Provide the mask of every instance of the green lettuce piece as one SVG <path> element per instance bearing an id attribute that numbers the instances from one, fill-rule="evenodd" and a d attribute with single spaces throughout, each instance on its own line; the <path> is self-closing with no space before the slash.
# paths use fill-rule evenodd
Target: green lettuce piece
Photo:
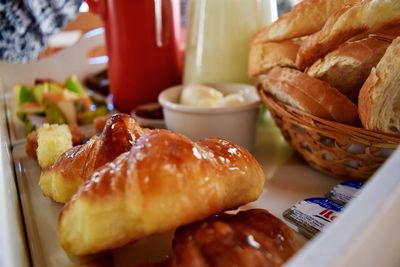
<path id="1" fill-rule="evenodd" d="M 65 82 L 64 87 L 70 91 L 75 93 L 80 96 L 84 96 L 84 90 L 82 86 L 78 80 L 76 76 L 77 75 L 71 75 Z"/>
<path id="2" fill-rule="evenodd" d="M 49 91 L 49 84 L 47 83 L 42 83 L 33 87 L 33 93 L 38 103 L 43 103 L 43 93 Z"/>
<path id="3" fill-rule="evenodd" d="M 20 105 L 24 103 L 31 102 L 36 102 L 35 98 L 33 94 L 30 89 L 26 86 L 24 85 L 20 85 L 22 86 L 17 87 L 18 104 Z"/>

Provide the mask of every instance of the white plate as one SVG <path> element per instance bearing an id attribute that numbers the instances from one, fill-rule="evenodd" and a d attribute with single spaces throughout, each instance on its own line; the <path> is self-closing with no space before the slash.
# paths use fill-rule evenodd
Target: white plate
<path id="1" fill-rule="evenodd" d="M 270 125 L 259 128 L 257 146 L 255 155 L 263 166 L 267 179 L 264 191 L 258 200 L 240 208 L 242 209 L 257 208 L 267 209 L 275 215 L 282 219 L 282 212 L 301 199 L 314 196 L 322 196 L 340 181 L 315 171 L 306 165 L 298 158 L 281 138 L 279 133 L 275 127 Z M 13 148 L 13 155 L 24 215 L 32 259 L 35 267 L 53 266 L 62 267 L 71 265 L 71 261 L 59 245 L 57 239 L 56 226 L 57 218 L 62 206 L 46 198 L 42 194 L 38 185 L 40 171 L 36 162 L 26 156 L 23 145 L 18 145 Z M 145 239 L 137 243 L 113 251 L 112 256 L 115 267 L 124 266 L 130 266 L 134 263 L 159 261 L 166 257 L 171 250 L 170 246 L 173 233 L 171 232 L 164 235 L 160 235 Z M 301 246 L 307 241 L 298 234 L 297 239 Z"/>

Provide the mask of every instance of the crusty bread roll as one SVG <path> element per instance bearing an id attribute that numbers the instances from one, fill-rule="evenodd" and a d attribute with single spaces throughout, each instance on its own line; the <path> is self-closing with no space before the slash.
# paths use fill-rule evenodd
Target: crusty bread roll
<path id="1" fill-rule="evenodd" d="M 219 139 L 206 139 L 195 143 L 183 136 L 166 130 L 154 130 L 142 135 L 135 143 L 130 152 L 125 153 L 98 170 L 64 207 L 59 218 L 58 230 L 60 243 L 67 252 L 76 255 L 86 255 L 121 246 L 152 234 L 164 232 L 228 209 L 234 208 L 256 199 L 262 191 L 264 182 L 264 173 L 256 160 L 249 152 L 235 144 Z"/>
<path id="2" fill-rule="evenodd" d="M 255 77 L 261 74 L 266 73 L 272 68 L 276 66 L 287 67 L 291 67 L 295 68 L 295 65 L 297 53 L 300 46 L 300 40 L 290 40 L 282 42 L 272 42 L 253 44 L 251 46 L 249 56 L 249 64 L 248 68 L 250 77 Z"/>
<path id="3" fill-rule="evenodd" d="M 325 82 L 312 77 L 297 70 L 287 68 L 275 67 L 266 75 L 263 84 L 263 88 L 277 99 L 294 107 L 318 117 L 339 122 L 350 125 L 357 125 L 358 121 L 357 107 L 345 96 L 336 89 Z"/>
<path id="4" fill-rule="evenodd" d="M 400 134 L 400 36 L 388 47 L 385 54 L 379 63 L 376 68 L 372 69 L 371 73 L 360 91 L 359 100 L 359 105 L 358 109 L 361 121 L 364 127 L 369 130 L 385 132 L 385 133 Z"/>
<path id="5" fill-rule="evenodd" d="M 357 103 L 359 91 L 369 74 L 372 68 L 376 66 L 384 54 L 390 42 L 376 36 L 372 36 L 364 39 L 351 42 L 347 42 L 332 52 L 327 54 L 324 58 L 318 60 L 308 69 L 307 74 L 321 80 L 325 81 L 337 89 L 355 103 Z"/>
<path id="6" fill-rule="evenodd" d="M 309 66 L 319 58 L 338 47 L 341 44 L 353 37 L 364 32 L 375 32 L 382 28 L 400 23 L 400 0 L 370 0 L 363 3 L 341 9 L 329 18 L 322 30 L 312 35 L 303 42 L 297 56 L 296 65 L 302 69 Z"/>
<path id="7" fill-rule="evenodd" d="M 281 41 L 296 37 L 299 37 L 311 34 L 321 29 L 330 15 L 331 15 L 343 7 L 343 6 L 356 4 L 361 2 L 363 0 L 303 0 L 298 4 L 288 13 L 282 16 L 275 22 L 262 30 L 254 37 L 253 42 L 258 43 L 272 41 Z"/>
<path id="8" fill-rule="evenodd" d="M 90 177 L 95 170 L 106 163 L 111 161 L 124 152 L 129 151 L 132 145 L 133 141 L 141 135 L 143 131 L 128 114 L 115 114 L 109 118 L 104 128 L 102 133 L 99 137 L 95 136 L 85 144 L 73 147 L 60 156 L 55 163 L 42 171 L 40 178 L 39 185 L 44 195 L 52 199 L 57 202 L 66 203 L 84 182 L 84 181 Z"/>
<path id="9" fill-rule="evenodd" d="M 292 230 L 283 222 L 265 210 L 255 209 L 254 210 L 242 211 L 235 215 L 222 214 L 193 224 L 181 227 L 176 231 L 173 243 L 174 254 L 169 265 L 164 266 L 176 267 L 180 266 L 191 267 L 214 267 L 237 266 L 245 267 L 264 266 L 273 267 L 282 266 L 297 250 L 297 245 L 295 242 Z"/>
<path id="10" fill-rule="evenodd" d="M 360 40 L 367 38 L 372 37 L 385 41 L 390 42 L 390 43 L 399 36 L 400 36 L 400 21 L 398 24 L 394 24 L 372 32 L 366 32 L 355 36 L 350 39 L 349 38 L 349 42 L 352 42 Z"/>

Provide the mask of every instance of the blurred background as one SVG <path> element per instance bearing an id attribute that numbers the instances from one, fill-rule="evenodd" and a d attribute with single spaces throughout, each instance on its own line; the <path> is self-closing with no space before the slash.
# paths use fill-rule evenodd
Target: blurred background
<path id="1" fill-rule="evenodd" d="M 103 23 L 99 15 L 89 11 L 89 7 L 87 3 L 83 2 L 79 10 L 79 15 L 72 21 L 60 32 L 50 37 L 47 48 L 40 53 L 39 59 L 42 59 L 51 55 L 60 50 L 76 43 L 84 33 L 85 33 L 96 28 L 103 27 Z M 280 16 L 286 13 L 297 3 L 302 0 L 277 0 L 278 15 Z M 188 16 L 189 0 L 181 0 L 182 25 L 185 29 L 188 24 Z M 104 46 L 100 46 L 91 50 L 89 56 L 96 57 L 106 55 L 106 50 Z"/>

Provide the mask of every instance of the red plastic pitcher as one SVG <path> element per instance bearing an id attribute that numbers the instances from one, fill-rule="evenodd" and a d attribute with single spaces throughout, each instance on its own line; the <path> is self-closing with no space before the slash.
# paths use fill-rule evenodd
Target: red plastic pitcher
<path id="1" fill-rule="evenodd" d="M 102 17 L 105 27 L 107 54 L 109 58 L 108 72 L 110 83 L 110 88 L 115 108 L 120 111 L 128 113 L 135 107 L 141 104 L 157 101 L 158 95 L 164 88 L 181 83 L 182 63 L 182 52 L 179 48 L 180 36 L 180 0 L 86 0 L 91 10 L 97 13 Z"/>

